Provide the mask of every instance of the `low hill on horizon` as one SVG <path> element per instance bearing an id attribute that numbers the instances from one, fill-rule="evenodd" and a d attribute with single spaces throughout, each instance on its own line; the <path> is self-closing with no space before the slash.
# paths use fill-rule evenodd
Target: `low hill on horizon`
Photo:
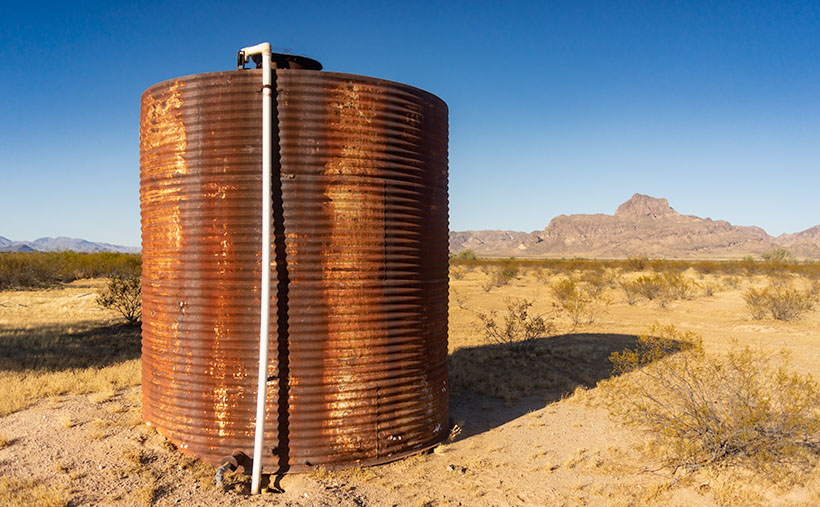
<path id="1" fill-rule="evenodd" d="M 102 243 L 93 242 L 77 238 L 61 237 L 47 237 L 39 238 L 33 241 L 14 241 L 4 237 L 0 236 L 0 252 L 48 252 L 73 251 L 83 253 L 113 252 L 122 253 L 140 253 L 141 249 L 138 247 L 133 247 Z"/>
<path id="2" fill-rule="evenodd" d="M 784 247 L 798 258 L 820 258 L 820 225 L 798 233 L 772 237 L 759 227 L 735 226 L 726 221 L 681 214 L 670 207 L 667 200 L 636 193 L 630 199 L 619 206 L 613 215 L 601 214 L 585 214 L 563 215 L 553 218 L 545 229 L 528 233 L 513 231 L 451 231 L 449 237 L 450 252 L 456 254 L 468 248 L 480 256 L 503 257 L 556 257 L 623 258 L 634 256 L 645 256 L 654 258 L 703 259 L 727 259 L 760 254 Z"/>

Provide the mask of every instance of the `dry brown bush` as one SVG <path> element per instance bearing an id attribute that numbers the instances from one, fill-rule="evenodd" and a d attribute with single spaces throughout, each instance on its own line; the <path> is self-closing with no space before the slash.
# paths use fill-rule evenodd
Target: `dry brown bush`
<path id="1" fill-rule="evenodd" d="M 738 465 L 765 470 L 786 466 L 806 471 L 812 468 L 820 454 L 820 390 L 814 380 L 790 372 L 785 353 L 776 362 L 762 352 L 739 347 L 720 357 L 707 356 L 698 336 L 690 332 L 681 332 L 672 326 L 662 326 L 655 324 L 646 336 L 642 336 L 636 349 L 613 354 L 611 360 L 617 373 L 630 373 L 606 384 L 607 405 L 623 421 L 644 427 L 655 441 L 653 447 L 664 465 L 674 469 L 682 468 L 691 470 L 711 465 Z"/>
<path id="2" fill-rule="evenodd" d="M 480 328 L 487 342 L 491 344 L 500 344 L 511 350 L 518 350 L 524 348 L 534 340 L 540 337 L 544 337 L 553 332 L 554 328 L 552 323 L 540 315 L 531 315 L 530 311 L 534 302 L 526 299 L 505 299 L 506 311 L 499 319 L 496 311 L 486 312 L 479 312 L 477 316 L 481 324 Z"/>

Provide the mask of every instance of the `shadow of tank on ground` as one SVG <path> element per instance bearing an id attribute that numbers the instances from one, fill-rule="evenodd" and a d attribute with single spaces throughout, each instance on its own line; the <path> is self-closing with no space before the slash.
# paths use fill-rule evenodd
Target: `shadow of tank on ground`
<path id="1" fill-rule="evenodd" d="M 460 439 L 484 432 L 571 395 L 579 387 L 592 388 L 600 381 L 614 376 L 613 366 L 609 359 L 613 353 L 637 348 L 638 337 L 634 335 L 591 333 L 576 333 L 540 338 L 514 349 L 502 344 L 490 344 L 458 349 L 449 356 L 451 396 L 450 401 L 450 419 L 461 426 Z"/>

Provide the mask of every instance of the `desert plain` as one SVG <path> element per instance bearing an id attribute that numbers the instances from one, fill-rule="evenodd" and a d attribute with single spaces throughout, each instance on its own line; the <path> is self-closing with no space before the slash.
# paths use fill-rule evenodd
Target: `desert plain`
<path id="1" fill-rule="evenodd" d="M 700 335 L 706 355 L 721 356 L 744 345 L 771 357 L 788 350 L 792 372 L 820 377 L 820 311 L 812 309 L 791 320 L 752 317 L 743 296 L 750 290 L 775 283 L 809 288 L 814 280 L 800 274 L 731 273 L 687 267 L 678 273 L 691 289 L 684 298 L 651 299 L 626 295 L 622 283 L 658 274 L 651 264 L 627 270 L 625 262 L 608 268 L 583 263 L 521 264 L 499 278 L 503 262 L 452 262 L 450 273 L 449 349 L 451 438 L 427 452 L 381 466 L 287 475 L 267 486 L 263 495 L 249 496 L 249 477 L 230 473 L 221 489 L 214 485 L 214 468 L 181 453 L 153 429 L 141 423 L 139 327 L 128 327 L 115 311 L 101 308 L 94 301 L 106 280 L 85 279 L 48 289 L 0 291 L 0 500 L 9 505 L 398 505 L 402 506 L 593 505 L 820 505 L 820 475 L 815 463 L 794 472 L 784 463 L 779 474 L 743 466 L 717 464 L 690 469 L 670 468 L 652 452 L 653 434 L 614 415 L 609 392 L 611 385 L 628 381 L 640 371 L 617 375 L 610 355 L 631 348 L 657 324 Z M 496 343 L 486 335 L 486 318 L 503 320 L 509 302 L 531 302 L 528 312 L 547 323 L 546 332 L 522 348 Z M 575 319 L 562 305 L 553 287 L 570 277 L 587 290 L 598 284 Z"/>

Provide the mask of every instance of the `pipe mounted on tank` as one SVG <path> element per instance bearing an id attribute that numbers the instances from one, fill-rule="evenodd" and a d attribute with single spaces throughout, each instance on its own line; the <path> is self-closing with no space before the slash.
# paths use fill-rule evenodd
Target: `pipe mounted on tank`
<path id="1" fill-rule="evenodd" d="M 243 64 L 255 56 L 261 55 L 262 73 L 262 207 L 262 261 L 260 319 L 260 335 L 257 400 L 251 493 L 259 494 L 261 481 L 262 453 L 266 404 L 269 346 L 268 342 L 270 307 L 271 221 L 271 182 L 272 148 L 271 123 L 272 119 L 271 104 L 272 91 L 271 86 L 271 44 L 266 42 L 241 49 L 238 53 L 237 59 Z"/>

